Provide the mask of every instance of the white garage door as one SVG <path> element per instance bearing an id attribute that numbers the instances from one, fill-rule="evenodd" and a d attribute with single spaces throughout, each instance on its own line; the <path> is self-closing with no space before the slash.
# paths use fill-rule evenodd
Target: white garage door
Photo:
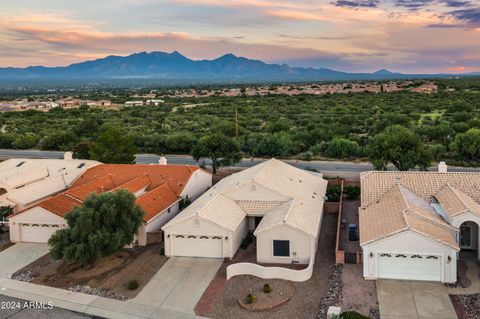
<path id="1" fill-rule="evenodd" d="M 442 281 L 442 260 L 441 256 L 435 255 L 402 254 L 402 253 L 383 253 L 378 254 L 377 263 L 377 278 L 394 279 L 417 280 L 434 281 Z"/>
<path id="2" fill-rule="evenodd" d="M 172 255 L 175 256 L 201 257 L 218 258 L 223 258 L 223 241 L 222 237 L 218 236 L 211 236 L 175 235 L 171 235 L 172 241 Z"/>
<path id="3" fill-rule="evenodd" d="M 53 233 L 60 229 L 60 226 L 53 224 L 24 223 L 20 225 L 20 241 L 23 242 L 47 243 L 49 239 Z"/>

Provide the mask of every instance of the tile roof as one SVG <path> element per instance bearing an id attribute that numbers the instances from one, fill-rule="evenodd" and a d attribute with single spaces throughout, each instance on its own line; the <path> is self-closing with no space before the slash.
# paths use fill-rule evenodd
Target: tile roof
<path id="1" fill-rule="evenodd" d="M 402 186 L 396 185 L 373 203 L 359 209 L 360 239 L 361 246 L 399 233 L 404 231 L 411 230 L 438 242 L 458 250 L 459 249 L 456 239 L 456 229 L 443 220 L 427 202 L 409 190 Z"/>
<path id="2" fill-rule="evenodd" d="M 201 196 L 166 225 L 164 229 L 172 226 L 182 221 L 197 215 L 209 220 L 227 229 L 233 230 L 248 214 L 258 214 L 262 209 L 278 207 L 279 203 L 290 201 L 291 205 L 288 213 L 281 222 L 313 236 L 318 236 L 327 184 L 321 175 L 311 173 L 294 167 L 276 159 L 272 159 L 229 176 L 223 179 Z M 272 225 L 263 224 L 266 229 Z"/>
<path id="3" fill-rule="evenodd" d="M 81 205 L 82 201 L 71 197 L 64 194 L 60 194 L 56 196 L 42 202 L 37 206 L 39 206 L 61 217 L 68 213 L 76 207 Z"/>
<path id="4" fill-rule="evenodd" d="M 463 192 L 457 189 L 449 184 L 445 187 L 434 195 L 435 198 L 441 205 L 444 211 L 446 211 L 450 218 L 457 216 L 468 211 L 475 213 L 480 214 L 480 204 L 476 202 L 469 196 Z"/>
<path id="5" fill-rule="evenodd" d="M 403 186 L 429 202 L 433 196 L 448 184 L 457 189 L 463 192 L 472 198 L 477 202 L 480 202 L 480 173 L 472 172 L 450 172 L 446 173 L 436 172 L 404 171 L 402 172 L 394 171 L 370 171 L 361 173 L 361 205 L 366 206 L 376 201 L 388 191 L 398 184 Z"/>
<path id="6" fill-rule="evenodd" d="M 0 196 L 0 202 L 11 203 L 12 207 L 17 207 L 21 209 L 36 202 L 65 190 L 81 175 L 89 168 L 93 167 L 100 164 L 99 162 L 86 160 L 41 159 L 27 159 L 20 158 L 16 159 L 10 159 L 0 163 L 0 188 L 4 188 L 7 192 Z"/>
<path id="7" fill-rule="evenodd" d="M 149 165 L 127 164 L 102 164 L 88 170 L 80 177 L 75 182 L 68 190 L 62 193 L 40 203 L 39 206 L 44 208 L 62 217 L 76 206 L 80 205 L 90 194 L 126 189 L 134 193 L 146 187 L 146 193 L 137 198 L 136 203 L 142 207 L 145 211 L 144 221 L 148 222 L 157 215 L 177 202 L 180 198 L 181 192 L 190 179 L 193 173 L 199 168 L 194 166 L 172 165 Z"/>
<path id="8" fill-rule="evenodd" d="M 144 221 L 148 222 L 161 212 L 172 206 L 175 203 L 181 199 L 171 190 L 168 184 L 165 183 L 152 189 L 143 195 L 136 199 L 136 203 L 143 208 L 145 212 Z"/>
<path id="9" fill-rule="evenodd" d="M 148 176 L 151 182 L 151 187 L 153 188 L 167 182 L 173 191 L 178 195 L 180 194 L 193 173 L 200 168 L 196 166 L 184 165 L 159 165 L 137 164 L 103 164 L 90 169 L 86 172 L 71 186 L 76 187 L 102 176 L 110 176 L 114 184 L 118 186 L 126 183 L 134 178 L 141 176 Z"/>

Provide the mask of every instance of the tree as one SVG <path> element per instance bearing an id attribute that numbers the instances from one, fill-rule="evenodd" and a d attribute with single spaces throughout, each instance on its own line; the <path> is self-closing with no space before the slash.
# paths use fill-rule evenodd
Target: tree
<path id="1" fill-rule="evenodd" d="M 350 158 L 359 154 L 360 148 L 357 142 L 353 141 L 343 138 L 334 138 L 328 145 L 326 150 L 326 154 L 330 157 L 335 158 L 342 158 L 340 159 Z"/>
<path id="2" fill-rule="evenodd" d="M 90 155 L 91 159 L 106 163 L 120 163 L 129 164 L 135 162 L 135 157 L 136 149 L 133 138 L 121 129 L 116 127 L 109 127 L 100 134 L 90 149 Z"/>
<path id="3" fill-rule="evenodd" d="M 453 147 L 457 153 L 461 155 L 465 158 L 472 160 L 480 160 L 480 129 L 473 128 L 468 130 L 468 131 L 464 133 L 460 133 L 456 135 L 453 143 Z"/>
<path id="4" fill-rule="evenodd" d="M 386 170 L 388 163 L 392 163 L 399 170 L 404 171 L 412 169 L 417 166 L 425 170 L 430 164 L 432 156 L 429 149 L 424 145 L 416 134 L 410 130 L 400 125 L 389 126 L 383 133 L 375 135 L 367 146 L 367 153 L 370 160 L 376 169 L 382 170 Z"/>
<path id="5" fill-rule="evenodd" d="M 197 162 L 203 157 L 212 159 L 212 170 L 215 175 L 217 168 L 227 165 L 232 165 L 240 161 L 241 155 L 239 143 L 234 139 L 226 136 L 222 134 L 214 133 L 215 134 L 207 135 L 199 139 L 197 144 L 194 146 L 192 154 Z"/>
<path id="6" fill-rule="evenodd" d="M 115 192 L 109 192 L 98 195 L 94 193 L 88 197 L 81 206 L 75 208 L 64 216 L 68 224 L 68 228 L 58 230 L 49 240 L 51 256 L 56 260 L 63 259 L 68 262 L 76 262 L 81 265 L 92 264 L 102 257 L 107 256 L 119 251 L 125 246 L 132 243 L 141 224 L 144 213 L 141 207 L 135 204 L 135 195 L 125 190 L 119 190 Z"/>
<path id="7" fill-rule="evenodd" d="M 86 159 L 86 160 L 90 159 L 90 149 L 91 149 L 93 145 L 91 142 L 85 141 L 81 141 L 74 146 L 73 151 L 73 157 L 76 159 Z"/>

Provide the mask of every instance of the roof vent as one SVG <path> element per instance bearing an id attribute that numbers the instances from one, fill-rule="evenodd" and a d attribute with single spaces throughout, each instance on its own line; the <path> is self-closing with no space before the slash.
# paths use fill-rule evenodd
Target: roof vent
<path id="1" fill-rule="evenodd" d="M 162 156 L 161 158 L 160 156 L 159 162 L 158 160 L 159 165 L 167 165 L 167 160 L 166 158 Z"/>
<path id="2" fill-rule="evenodd" d="M 448 172 L 448 168 L 447 164 L 443 161 L 441 161 L 440 163 L 439 161 L 438 168 L 438 172 L 441 173 L 446 173 Z"/>
<path id="3" fill-rule="evenodd" d="M 72 160 L 73 158 L 73 152 L 65 152 L 64 155 L 64 160 Z"/>

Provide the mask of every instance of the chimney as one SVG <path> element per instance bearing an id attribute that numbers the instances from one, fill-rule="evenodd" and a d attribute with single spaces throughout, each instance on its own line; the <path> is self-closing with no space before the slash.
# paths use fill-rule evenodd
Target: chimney
<path id="1" fill-rule="evenodd" d="M 72 160 L 73 158 L 73 152 L 65 152 L 64 155 L 64 160 Z"/>
<path id="2" fill-rule="evenodd" d="M 441 173 L 446 173 L 448 172 L 448 168 L 447 164 L 443 161 L 441 162 L 439 162 L 438 167 L 438 172 Z"/>
<path id="3" fill-rule="evenodd" d="M 160 156 L 159 162 L 158 160 L 159 165 L 167 165 L 167 160 L 166 158 L 162 156 L 161 158 Z"/>

